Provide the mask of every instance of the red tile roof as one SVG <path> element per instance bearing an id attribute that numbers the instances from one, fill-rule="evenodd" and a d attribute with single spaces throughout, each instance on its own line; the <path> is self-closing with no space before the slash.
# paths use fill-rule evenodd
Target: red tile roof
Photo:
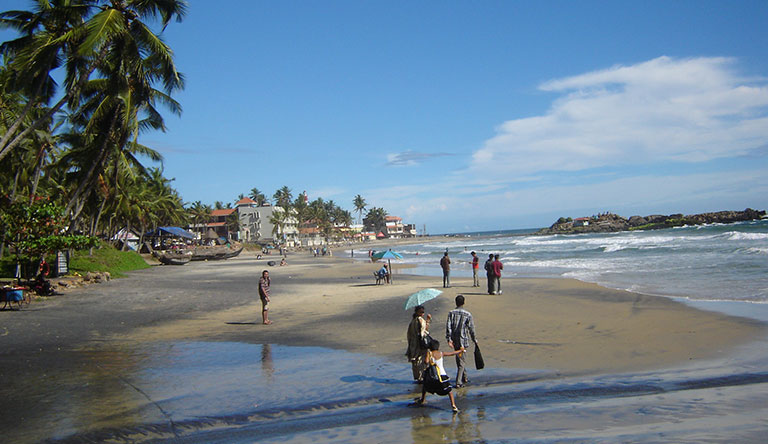
<path id="1" fill-rule="evenodd" d="M 243 197 L 245 198 L 241 199 L 237 202 L 236 201 L 236 205 L 243 205 L 252 204 L 256 204 L 257 202 L 252 199 L 248 197 Z"/>
<path id="2" fill-rule="evenodd" d="M 211 212 L 211 216 L 228 216 L 233 213 L 237 209 L 216 209 L 218 210 L 214 210 Z"/>

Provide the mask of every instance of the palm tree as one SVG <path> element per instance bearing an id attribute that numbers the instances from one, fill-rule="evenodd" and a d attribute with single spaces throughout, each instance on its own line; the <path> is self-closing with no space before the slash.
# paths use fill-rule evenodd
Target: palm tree
<path id="1" fill-rule="evenodd" d="M 290 206 L 293 198 L 291 190 L 287 186 L 283 186 L 283 187 L 276 191 L 273 196 L 275 200 L 275 205 L 283 208 L 287 210 Z"/>
<path id="2" fill-rule="evenodd" d="M 285 226 L 289 223 L 290 215 L 289 210 L 282 207 L 274 207 L 269 219 L 270 222 L 273 226 L 272 232 L 273 238 L 277 240 L 277 243 L 282 243 L 281 236 L 285 234 Z"/>
<path id="3" fill-rule="evenodd" d="M 373 208 L 369 210 L 363 221 L 366 230 L 371 230 L 377 232 L 384 231 L 386 228 L 386 220 L 387 212 L 382 208 L 373 207 Z"/>
<path id="4" fill-rule="evenodd" d="M 236 210 L 226 217 L 226 224 L 229 235 L 231 240 L 231 233 L 239 233 L 241 225 L 240 224 L 239 214 Z"/>
<path id="5" fill-rule="evenodd" d="M 36 11 L 10 11 L 0 14 L 3 26 L 12 27 L 23 34 L 19 39 L 4 43 L 0 49 L 6 59 L 10 59 L 15 81 L 11 85 L 30 99 L 0 141 L 0 160 L 42 123 L 40 118 L 19 133 L 21 123 L 33 107 L 48 103 L 56 92 L 50 73 L 61 66 L 61 60 L 67 60 L 65 82 L 67 91 L 42 119 L 48 118 L 67 104 L 72 108 L 77 106 L 80 94 L 96 70 L 124 75 L 129 74 L 140 60 L 150 61 L 158 68 L 150 79 L 150 84 L 160 80 L 168 93 L 181 85 L 181 77 L 175 68 L 170 48 L 140 19 L 159 17 L 164 29 L 172 20 L 182 21 L 187 6 L 185 0 L 129 0 L 119 1 L 95 0 L 84 2 L 37 0 Z M 116 116 L 119 111 L 111 110 Z"/>
<path id="6" fill-rule="evenodd" d="M 355 196 L 353 203 L 355 209 L 358 213 L 358 223 L 361 223 L 362 219 L 362 215 L 367 205 L 365 199 L 359 194 Z"/>
<path id="7" fill-rule="evenodd" d="M 298 223 L 305 223 L 309 218 L 309 206 L 307 202 L 307 198 L 305 192 L 303 192 L 297 196 L 292 205 L 292 209 L 294 210 Z"/>
<path id="8" fill-rule="evenodd" d="M 85 30 L 82 26 L 96 5 L 79 2 L 51 2 L 44 0 L 37 0 L 34 11 L 7 11 L 0 14 L 0 27 L 16 29 L 21 35 L 17 39 L 8 41 L 0 45 L 0 50 L 7 64 L 10 73 L 4 80 L 4 85 L 26 97 L 26 102 L 8 123 L 6 130 L 0 140 L 0 160 L 10 153 L 12 149 L 20 145 L 27 135 L 37 128 L 75 97 L 77 91 L 97 67 L 94 60 L 84 69 L 85 62 L 77 52 L 85 32 L 75 33 L 75 29 Z M 67 92 L 49 112 L 35 119 L 29 120 L 29 114 L 36 108 L 49 103 L 56 93 L 56 83 L 51 76 L 51 72 L 59 68 L 63 60 L 67 60 Z"/>
<path id="9" fill-rule="evenodd" d="M 252 188 L 250 192 L 249 197 L 254 200 L 259 207 L 263 206 L 266 202 L 266 198 L 264 194 L 256 188 Z"/>
<path id="10" fill-rule="evenodd" d="M 201 201 L 196 201 L 190 206 L 189 211 L 193 225 L 197 227 L 201 226 L 209 220 L 212 210 L 210 206 L 202 204 Z"/>

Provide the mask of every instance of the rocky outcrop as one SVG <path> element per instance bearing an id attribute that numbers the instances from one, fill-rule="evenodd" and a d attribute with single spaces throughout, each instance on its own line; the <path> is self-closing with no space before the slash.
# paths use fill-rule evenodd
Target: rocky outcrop
<path id="1" fill-rule="evenodd" d="M 542 235 L 611 232 L 668 228 L 680 226 L 720 223 L 730 223 L 762 219 L 766 215 L 766 211 L 748 208 L 742 211 L 724 211 L 689 215 L 677 214 L 665 215 L 633 216 L 627 219 L 612 213 L 606 213 L 595 216 L 573 220 L 562 218 L 548 228 L 544 228 L 535 233 Z"/>
<path id="2" fill-rule="evenodd" d="M 73 273 L 72 275 L 51 279 L 51 282 L 58 291 L 64 291 L 86 286 L 95 283 L 101 283 L 111 280 L 111 274 L 108 272 L 88 272 L 84 275 L 80 275 L 79 273 Z"/>

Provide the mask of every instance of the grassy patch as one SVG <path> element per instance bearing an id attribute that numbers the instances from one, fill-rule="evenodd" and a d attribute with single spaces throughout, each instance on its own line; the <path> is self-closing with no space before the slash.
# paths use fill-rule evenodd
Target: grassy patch
<path id="1" fill-rule="evenodd" d="M 148 268 L 150 267 L 139 254 L 133 251 L 120 251 L 103 242 L 100 248 L 95 248 L 90 256 L 88 250 L 76 251 L 70 260 L 69 269 L 70 273 L 77 272 L 82 274 L 91 271 L 109 272 L 112 277 L 123 277 L 125 272 Z"/>

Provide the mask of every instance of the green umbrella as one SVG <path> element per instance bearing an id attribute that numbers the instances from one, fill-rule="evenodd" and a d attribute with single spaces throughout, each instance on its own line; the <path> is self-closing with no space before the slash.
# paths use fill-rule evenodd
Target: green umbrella
<path id="1" fill-rule="evenodd" d="M 403 259 L 402 255 L 389 249 L 385 251 L 379 252 L 372 254 L 372 258 L 379 259 L 388 259 L 388 267 L 390 275 L 390 283 L 392 280 L 392 274 L 391 259 Z"/>
<path id="2" fill-rule="evenodd" d="M 405 310 L 408 310 L 418 305 L 422 305 L 426 302 L 439 296 L 443 291 L 431 288 L 427 288 L 419 291 L 409 296 L 405 304 Z"/>

